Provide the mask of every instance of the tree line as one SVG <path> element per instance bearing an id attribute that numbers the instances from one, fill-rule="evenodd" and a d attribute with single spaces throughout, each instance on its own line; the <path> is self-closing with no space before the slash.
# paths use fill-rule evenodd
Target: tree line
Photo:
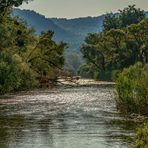
<path id="1" fill-rule="evenodd" d="M 93 78 L 99 80 L 110 80 L 116 82 L 116 89 L 118 93 L 118 97 L 116 98 L 117 104 L 118 109 L 123 112 L 127 115 L 133 113 L 139 114 L 148 115 L 147 107 L 148 105 L 148 18 L 145 17 L 144 11 L 132 5 L 127 7 L 115 14 L 111 13 L 106 15 L 103 24 L 103 31 L 100 33 L 88 34 L 85 40 L 85 42 L 82 46 L 81 51 L 83 56 L 86 61 L 85 65 L 81 65 L 78 72 L 81 76 L 89 78 Z"/>
<path id="2" fill-rule="evenodd" d="M 116 90 L 117 94 L 116 101 L 117 108 L 122 114 L 130 119 L 136 119 L 139 123 L 146 122 L 142 127 L 137 130 L 137 135 L 135 139 L 135 143 L 131 146 L 135 148 L 143 147 L 147 147 L 148 141 L 148 125 L 147 121 L 148 111 L 148 18 L 146 18 L 144 11 L 139 9 L 133 5 L 119 11 L 119 13 L 115 14 L 111 13 L 106 15 L 103 24 L 103 31 L 100 33 L 90 34 L 86 37 L 85 42 L 82 46 L 81 51 L 86 63 L 80 66 L 78 72 L 81 76 L 89 78 L 93 78 L 99 80 L 112 80 L 116 82 Z M 138 117 L 142 117 L 142 119 L 138 119 Z"/>
<path id="3" fill-rule="evenodd" d="M 16 17 L 11 16 L 12 6 L 18 6 L 22 4 L 22 2 L 28 2 L 28 0 L 2 0 L 0 3 L 0 93 L 4 93 L 19 90 L 29 89 L 34 88 L 41 87 L 45 84 L 50 85 L 50 86 L 54 84 L 56 80 L 60 73 L 60 70 L 64 64 L 65 59 L 64 58 L 64 51 L 68 44 L 62 42 L 56 43 L 53 39 L 54 34 L 52 31 L 42 32 L 38 38 L 35 34 L 35 30 L 32 28 L 27 28 L 27 24 L 22 20 Z"/>
<path id="4" fill-rule="evenodd" d="M 81 76 L 104 80 L 112 80 L 112 75 L 114 72 L 122 70 L 124 68 L 134 64 L 139 61 L 143 63 L 143 64 L 148 62 L 148 19 L 144 17 L 146 16 L 145 15 L 144 11 L 139 9 L 140 8 L 135 8 L 135 5 L 131 6 L 129 6 L 123 10 L 119 10 L 119 13 L 114 14 L 112 13 L 107 14 L 104 20 L 103 25 L 103 31 L 100 33 L 96 33 L 90 34 L 86 37 L 85 42 L 82 46 L 81 51 L 85 60 L 86 60 L 86 64 L 82 65 L 81 66 L 78 71 Z"/>

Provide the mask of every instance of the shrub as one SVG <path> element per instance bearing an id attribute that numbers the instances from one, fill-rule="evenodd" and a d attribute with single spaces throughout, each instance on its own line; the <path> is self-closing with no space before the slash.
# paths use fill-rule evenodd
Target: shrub
<path id="1" fill-rule="evenodd" d="M 19 88 L 20 84 L 21 84 L 21 80 L 19 71 L 18 67 L 14 64 L 10 55 L 10 54 L 3 52 L 1 52 L 0 55 L 0 93 L 4 93 L 12 91 Z"/>
<path id="2" fill-rule="evenodd" d="M 37 79 L 35 78 L 37 77 L 33 70 L 29 68 L 29 66 L 25 64 L 23 65 L 26 65 L 26 69 L 24 70 L 21 69 L 21 87 L 20 85 L 21 90 L 25 89 L 29 89 L 34 88 L 39 86 L 39 83 Z"/>
<path id="3" fill-rule="evenodd" d="M 135 145 L 134 143 L 133 148 L 147 148 L 148 146 L 148 122 L 146 123 L 145 123 L 143 127 L 137 129 L 137 133 L 136 140 Z"/>
<path id="4" fill-rule="evenodd" d="M 93 69 L 90 65 L 84 64 L 80 66 L 78 70 L 78 75 L 82 76 L 84 78 L 93 78 L 94 77 L 94 73 Z"/>
<path id="5" fill-rule="evenodd" d="M 16 54 L 12 56 L 13 62 L 18 68 L 19 70 L 21 81 L 19 88 L 19 89 L 23 90 L 24 89 L 28 89 L 33 88 L 39 86 L 39 83 L 37 79 L 36 80 L 37 76 L 36 73 L 30 68 L 29 64 L 24 62 L 22 58 L 23 57 L 21 57 L 17 54 Z"/>
<path id="6" fill-rule="evenodd" d="M 14 56 L 7 52 L 1 52 L 0 55 L 0 94 L 2 94 L 16 90 L 33 88 L 34 87 L 38 86 L 38 81 L 36 80 L 36 76 L 34 72 L 27 64 L 23 62 L 21 57 L 18 55 L 16 55 Z"/>
<path id="7" fill-rule="evenodd" d="M 17 72 L 18 70 L 16 66 L 14 65 L 7 65 L 6 63 L 2 62 L 0 64 L 0 93 L 4 93 L 12 91 L 19 88 L 21 80 L 20 77 L 19 73 Z"/>
<path id="8" fill-rule="evenodd" d="M 117 84 L 116 87 L 118 93 L 117 104 L 119 109 L 127 113 L 133 113 L 144 114 L 148 114 L 148 109 L 147 111 L 148 103 L 148 64 L 145 64 L 145 66 L 141 66 L 143 65 L 140 63 L 135 64 L 135 65 L 125 69 L 120 73 L 117 75 L 116 84 Z"/>

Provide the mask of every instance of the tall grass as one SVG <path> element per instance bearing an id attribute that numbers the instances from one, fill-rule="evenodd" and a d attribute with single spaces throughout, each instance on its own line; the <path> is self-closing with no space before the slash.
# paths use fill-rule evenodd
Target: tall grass
<path id="1" fill-rule="evenodd" d="M 117 74 L 116 83 L 117 84 L 116 87 L 118 94 L 117 102 L 118 108 L 122 111 L 126 113 L 133 113 L 145 115 L 148 115 L 148 64 L 144 64 L 146 65 L 144 66 L 140 63 L 138 63 L 125 69 L 120 73 Z"/>
<path id="2" fill-rule="evenodd" d="M 136 148 L 148 148 L 148 122 L 146 123 L 141 127 L 137 129 L 136 141 L 135 142 L 133 146 L 131 147 Z"/>

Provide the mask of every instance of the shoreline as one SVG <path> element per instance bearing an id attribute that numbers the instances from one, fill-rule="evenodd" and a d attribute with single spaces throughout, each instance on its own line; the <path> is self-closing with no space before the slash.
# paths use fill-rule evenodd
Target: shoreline
<path id="1" fill-rule="evenodd" d="M 73 80 L 69 79 L 71 80 L 59 79 L 58 85 L 60 86 L 65 85 L 65 86 L 68 85 L 66 86 L 70 85 L 68 86 L 79 87 L 83 87 L 98 86 L 102 86 L 100 87 L 109 86 L 113 86 L 117 83 L 113 82 L 105 81 L 99 81 L 91 79 L 85 79 Z"/>
<path id="2" fill-rule="evenodd" d="M 50 88 L 46 87 L 44 88 L 36 88 L 23 90 L 13 91 L 9 93 L 1 94 L 0 95 L 0 99 L 1 99 L 13 96 L 13 95 L 25 93 L 33 93 L 33 94 L 37 93 L 46 92 L 51 93 L 61 88 L 72 88 L 87 87 L 114 87 L 116 83 L 114 82 L 102 81 L 98 81 L 91 79 L 82 79 L 70 81 L 69 80 L 65 81 L 65 79 L 59 79 L 59 82 L 54 86 Z"/>

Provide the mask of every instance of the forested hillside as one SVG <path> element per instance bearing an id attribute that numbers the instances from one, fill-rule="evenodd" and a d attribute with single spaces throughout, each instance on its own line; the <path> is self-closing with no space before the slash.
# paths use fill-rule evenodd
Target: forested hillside
<path id="1" fill-rule="evenodd" d="M 72 50 L 79 50 L 79 49 L 85 38 L 85 37 L 88 33 L 92 33 L 99 32 L 102 30 L 102 26 L 104 15 L 96 17 L 77 18 L 75 19 L 67 19 L 49 18 L 44 18 L 46 17 L 42 15 L 37 13 L 34 11 L 26 10 L 14 9 L 13 14 L 16 16 L 18 16 L 26 21 L 30 27 L 34 27 L 36 29 L 37 33 L 38 34 L 39 34 L 43 31 L 51 30 L 55 32 L 55 34 L 54 39 L 57 41 L 61 41 L 61 40 L 68 43 L 69 45 L 69 49 Z"/>
<path id="2" fill-rule="evenodd" d="M 76 73 L 78 68 L 81 64 L 83 61 L 82 62 L 82 57 L 80 52 L 80 48 L 84 41 L 84 40 L 88 33 L 94 33 L 102 31 L 102 27 L 103 23 L 104 15 L 96 17 L 89 17 L 72 19 L 56 18 L 47 18 L 44 16 L 40 14 L 35 12 L 36 11 L 26 10 L 14 9 L 13 11 L 13 15 L 25 20 L 29 27 L 31 27 L 35 28 L 36 32 L 37 36 L 38 35 L 43 31 L 51 30 L 54 31 L 54 35 L 53 39 L 58 42 L 63 41 L 67 43 L 68 43 L 68 47 L 65 52 L 66 61 L 65 64 L 65 68 L 71 70 L 75 75 Z"/>
<path id="3" fill-rule="evenodd" d="M 13 9 L 15 10 L 13 12 L 14 16 L 18 16 L 23 19 L 26 20 L 27 24 L 31 27 L 34 27 L 36 31 L 37 35 L 38 35 L 43 31 L 51 30 L 55 32 L 54 39 L 57 41 L 63 41 L 68 43 L 69 45 L 69 49 L 79 51 L 80 47 L 84 41 L 84 40 L 88 33 L 97 33 L 102 31 L 103 27 L 103 22 L 105 15 L 103 15 L 96 17 L 87 17 L 71 19 L 61 18 L 46 18 L 45 16 L 38 13 L 34 11 L 28 10 Z M 148 17 L 148 13 L 146 11 L 146 17 Z"/>
<path id="4" fill-rule="evenodd" d="M 105 17 L 105 15 L 100 16 L 96 17 L 88 17 L 71 19 L 59 18 L 47 18 L 44 16 L 40 14 L 35 12 L 36 11 L 26 10 L 14 9 L 13 11 L 13 15 L 16 16 L 17 16 L 26 21 L 29 27 L 31 27 L 35 28 L 36 32 L 37 36 L 38 35 L 43 31 L 51 30 L 55 33 L 53 39 L 58 42 L 61 41 L 68 43 L 68 47 L 66 51 L 65 50 L 66 60 L 65 67 L 66 69 L 70 69 L 74 74 L 76 74 L 78 67 L 83 63 L 82 58 L 80 51 L 80 49 L 88 33 L 98 33 L 102 31 L 103 29 L 103 21 Z M 148 14 L 147 16 L 148 13 L 145 13 L 147 18 Z"/>

